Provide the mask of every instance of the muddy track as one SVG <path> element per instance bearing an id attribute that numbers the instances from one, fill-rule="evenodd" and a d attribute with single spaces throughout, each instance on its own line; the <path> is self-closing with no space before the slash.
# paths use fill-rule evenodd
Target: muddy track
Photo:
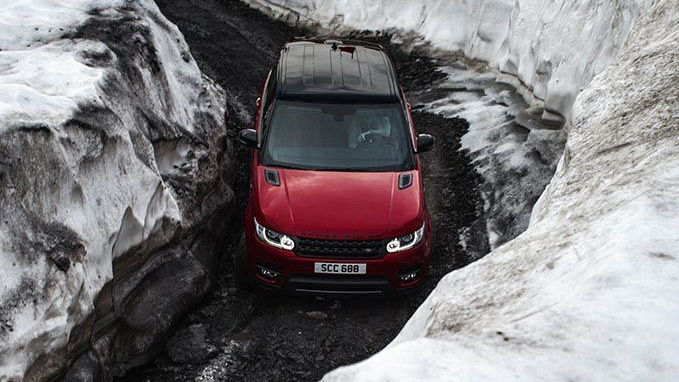
<path id="1" fill-rule="evenodd" d="M 479 221 L 482 204 L 478 188 L 480 181 L 467 156 L 459 150 L 459 142 L 468 125 L 463 119 L 446 119 L 432 114 L 415 112 L 414 117 L 419 131 L 434 134 L 437 138 L 435 149 L 424 156 L 426 196 L 434 227 L 433 262 L 431 276 L 420 291 L 407 296 L 377 300 L 351 299 L 338 300 L 308 297 L 288 297 L 261 292 L 245 293 L 235 289 L 231 273 L 232 253 L 243 250 L 238 240 L 242 232 L 242 212 L 247 199 L 249 152 L 238 146 L 238 177 L 235 187 L 240 211 L 225 234 L 231 244 L 223 253 L 215 286 L 202 303 L 170 335 L 166 351 L 150 364 L 135 370 L 122 380 L 129 381 L 202 380 L 265 381 L 317 380 L 333 368 L 361 360 L 380 350 L 391 340 L 443 275 L 472 261 L 458 241 L 464 231 L 481 250 L 487 246 L 483 222 Z M 157 0 L 158 4 L 165 15 L 180 28 L 202 70 L 229 92 L 229 126 L 232 132 L 250 123 L 252 109 L 266 71 L 273 65 L 280 46 L 291 38 L 309 33 L 272 20 L 234 0 L 192 2 L 188 0 Z M 417 52 L 405 54 L 396 47 L 390 46 L 406 91 L 421 91 L 440 79 L 433 63 Z M 383 42 L 389 42 L 384 36 L 370 36 Z"/>

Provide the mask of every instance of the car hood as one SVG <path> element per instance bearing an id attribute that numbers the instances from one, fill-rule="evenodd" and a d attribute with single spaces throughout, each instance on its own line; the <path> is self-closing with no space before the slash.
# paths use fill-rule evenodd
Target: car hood
<path id="1" fill-rule="evenodd" d="M 314 238 L 349 239 L 368 239 L 392 237 L 416 230 L 422 225 L 424 201 L 421 192 L 420 180 L 416 171 L 411 171 L 413 178 L 412 185 L 404 189 L 399 189 L 398 184 L 399 173 L 387 172 L 344 172 L 297 170 L 277 168 L 281 184 L 277 186 L 267 183 L 264 178 L 264 167 L 257 170 L 256 193 L 260 213 L 256 216 L 269 228 L 292 235 Z"/>

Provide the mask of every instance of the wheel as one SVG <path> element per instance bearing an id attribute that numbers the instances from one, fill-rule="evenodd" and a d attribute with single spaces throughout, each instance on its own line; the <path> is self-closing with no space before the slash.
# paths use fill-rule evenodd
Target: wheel
<path id="1" fill-rule="evenodd" d="M 239 243 L 233 255 L 234 280 L 238 288 L 242 290 L 252 290 L 254 286 L 254 282 L 251 275 L 249 273 L 247 265 L 247 253 L 245 235 L 243 232 L 240 239 Z"/>

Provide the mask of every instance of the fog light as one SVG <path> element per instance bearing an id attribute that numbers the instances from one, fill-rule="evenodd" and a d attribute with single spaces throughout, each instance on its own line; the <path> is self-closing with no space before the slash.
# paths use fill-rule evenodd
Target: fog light
<path id="1" fill-rule="evenodd" d="M 416 270 L 407 272 L 398 275 L 398 278 L 403 282 L 409 282 L 414 280 L 417 279 L 419 273 L 419 269 Z"/>
<path id="2" fill-rule="evenodd" d="M 264 267 L 260 265 L 257 265 L 259 272 L 259 274 L 263 276 L 264 277 L 271 279 L 275 279 L 281 275 L 281 273 Z"/>

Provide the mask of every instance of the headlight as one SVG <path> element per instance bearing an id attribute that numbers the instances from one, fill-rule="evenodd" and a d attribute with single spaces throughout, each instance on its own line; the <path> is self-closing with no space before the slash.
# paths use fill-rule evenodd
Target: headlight
<path id="1" fill-rule="evenodd" d="M 261 240 L 270 245 L 277 248 L 287 250 L 292 250 L 295 245 L 294 241 L 288 236 L 269 229 L 259 224 L 255 218 L 254 221 L 257 235 Z"/>
<path id="2" fill-rule="evenodd" d="M 424 234 L 425 224 L 423 223 L 422 227 L 414 232 L 408 234 L 398 238 L 393 239 L 387 243 L 387 252 L 392 253 L 407 250 L 415 246 L 420 243 L 422 239 Z"/>

